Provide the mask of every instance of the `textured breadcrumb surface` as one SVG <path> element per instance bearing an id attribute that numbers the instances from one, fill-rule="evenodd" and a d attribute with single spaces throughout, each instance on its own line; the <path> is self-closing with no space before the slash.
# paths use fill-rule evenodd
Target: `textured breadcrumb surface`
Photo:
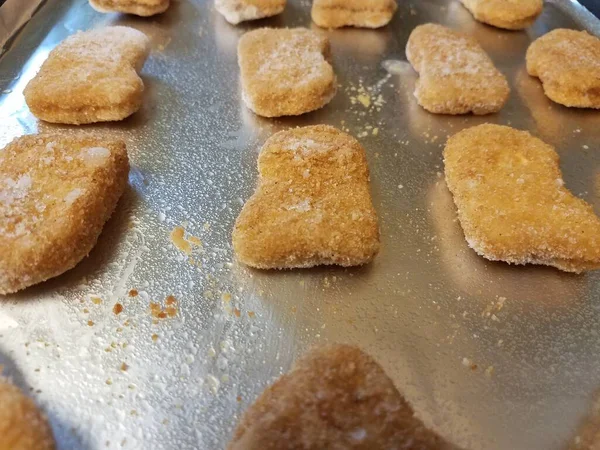
<path id="1" fill-rule="evenodd" d="M 560 169 L 558 155 L 551 146 L 525 132 L 504 126 L 485 124 L 459 132 L 449 139 L 444 152 L 446 182 L 453 195 L 458 211 L 458 217 L 469 245 L 479 254 L 489 259 L 518 264 L 532 263 L 553 266 L 565 271 L 578 273 L 600 267 L 600 219 L 595 215 L 591 205 L 578 198 L 565 188 Z"/>
<path id="2" fill-rule="evenodd" d="M 288 130 L 275 134 L 264 145 L 258 158 L 259 184 L 254 194 L 245 204 L 236 222 L 233 234 L 233 246 L 239 260 L 249 266 L 265 269 L 299 268 L 332 264 L 344 266 L 354 266 L 370 262 L 379 251 L 379 227 L 369 188 L 369 173 L 365 151 L 354 138 L 330 126 L 320 125 Z"/>
<path id="3" fill-rule="evenodd" d="M 5 379 L 0 378 L 0 450 L 55 450 L 55 444 L 51 429 L 46 419 L 31 399 L 23 394 L 20 390 Z"/>
<path id="4" fill-rule="evenodd" d="M 537 18 L 542 13 L 543 7 L 543 0 L 461 0 L 462 4 L 470 11 L 476 20 L 496 27 L 511 30 L 520 30 L 529 27 Z"/>
<path id="5" fill-rule="evenodd" d="M 127 183 L 129 165 L 124 142 L 82 137 L 64 137 L 56 134 L 23 136 L 16 139 L 0 152 L 0 250 L 0 294 L 11 293 L 61 274 L 73 267 L 87 255 L 95 244 L 105 222 L 109 219 Z"/>
<path id="6" fill-rule="evenodd" d="M 440 114 L 462 114 L 471 113 L 480 115 L 498 112 L 507 101 L 510 91 L 506 78 L 498 70 L 480 45 L 472 38 L 437 24 L 424 24 L 414 29 L 409 38 L 406 50 L 407 58 L 419 75 L 416 86 L 415 95 L 420 105 L 430 112 Z"/>
<path id="7" fill-rule="evenodd" d="M 267 117 L 289 116 L 300 115 L 323 107 L 332 99 L 336 92 L 336 77 L 332 66 L 328 61 L 330 49 L 329 40 L 324 34 L 301 28 L 289 29 L 277 29 L 263 28 L 246 33 L 239 41 L 238 50 L 238 61 L 240 66 L 244 101 L 249 108 L 259 115 Z"/>
<path id="8" fill-rule="evenodd" d="M 292 371 L 282 377 L 266 390 L 246 412 L 235 431 L 229 450 L 320 450 L 324 449 L 335 450 L 359 449 L 372 450 L 412 449 L 417 450 L 452 449 L 456 448 L 428 428 L 415 416 L 412 408 L 376 361 L 358 348 L 346 345 L 333 345 L 315 349 L 297 361 Z"/>
<path id="9" fill-rule="evenodd" d="M 526 54 L 527 70 L 530 75 L 537 77 L 541 80 L 545 94 L 555 102 L 570 107 L 591 108 L 600 109 L 600 39 L 585 32 L 566 29 L 556 29 L 539 38 L 530 45 Z"/>
<path id="10" fill-rule="evenodd" d="M 314 0 L 311 12 L 312 19 L 319 27 L 326 28 L 338 28 L 348 26 L 367 28 L 378 28 L 387 25 L 391 20 L 397 8 L 396 0 Z"/>
<path id="11" fill-rule="evenodd" d="M 76 33 L 65 40 L 52 51 L 36 76 L 29 82 L 24 91 L 25 100 L 32 113 L 38 118 L 49 122 L 71 124 L 84 124 L 96 122 L 122 120 L 137 111 L 141 105 L 144 88 L 143 83 L 137 72 L 141 69 L 149 53 L 149 40 L 145 34 L 132 28 L 117 26 Z"/>
<path id="12" fill-rule="evenodd" d="M 215 7 L 218 12 L 222 14 L 229 23 L 236 24 L 245 21 L 254 20 L 277 15 L 283 12 L 286 5 L 286 0 L 215 0 Z"/>
<path id="13" fill-rule="evenodd" d="M 90 5 L 96 10 L 100 12 L 118 12 L 137 15 L 146 17 L 165 12 L 168 8 L 170 4 L 170 0 L 89 0 Z"/>

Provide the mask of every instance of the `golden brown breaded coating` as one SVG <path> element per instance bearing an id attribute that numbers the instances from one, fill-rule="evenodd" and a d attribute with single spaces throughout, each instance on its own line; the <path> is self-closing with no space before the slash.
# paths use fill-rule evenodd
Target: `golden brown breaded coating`
<path id="1" fill-rule="evenodd" d="M 335 72 L 328 60 L 330 48 L 328 38 L 320 33 L 301 28 L 289 29 L 274 29 L 264 28 L 247 33 L 240 39 L 238 47 L 238 57 L 241 74 L 244 101 L 249 108 L 257 114 L 266 117 L 290 116 L 303 114 L 323 107 L 334 97 L 337 88 Z"/>
<path id="2" fill-rule="evenodd" d="M 88 254 L 95 244 L 105 223 L 111 215 L 127 183 L 129 165 L 125 144 L 120 141 L 111 141 L 88 137 L 70 137 L 48 134 L 24 136 L 16 139 L 0 152 L 0 249 L 0 294 L 11 293 L 59 275 L 72 268 Z"/>
<path id="3" fill-rule="evenodd" d="M 397 8 L 396 0 L 314 0 L 311 13 L 312 19 L 319 27 L 328 28 L 338 28 L 348 26 L 367 28 L 379 28 L 388 24 L 391 20 Z"/>
<path id="4" fill-rule="evenodd" d="M 541 13 L 543 9 L 543 0 L 461 0 L 462 4 L 469 10 L 476 20 L 499 28 L 511 30 L 520 30 L 529 27 L 537 18 Z"/>
<path id="5" fill-rule="evenodd" d="M 492 61 L 476 41 L 467 36 L 437 24 L 426 24 L 417 27 L 410 35 L 406 50 L 407 58 L 419 75 L 416 86 L 415 95 L 420 105 L 430 112 L 440 114 L 459 114 L 472 113 L 478 115 L 493 113 L 499 111 L 507 101 L 510 91 L 506 78 L 497 70 Z"/>
<path id="6" fill-rule="evenodd" d="M 528 74 L 540 78 L 546 95 L 555 102 L 569 107 L 590 108 L 600 109 L 600 40 L 584 31 L 579 31 L 564 29 L 557 29 L 544 35 L 532 43 L 528 49 L 526 57 Z"/>
<path id="7" fill-rule="evenodd" d="M 89 0 L 90 5 L 96 10 L 103 13 L 114 12 L 118 12 L 136 15 L 146 17 L 162 13 L 167 10 L 170 4 L 170 0 Z"/>
<path id="8" fill-rule="evenodd" d="M 228 449 L 233 450 L 388 450 L 395 449 L 418 450 L 439 450 L 456 448 L 428 428 L 414 415 L 414 411 L 376 361 L 358 348 L 346 345 L 333 345 L 315 349 L 297 361 L 292 371 L 283 376 L 265 391 L 246 412 L 239 423 Z"/>
<path id="9" fill-rule="evenodd" d="M 51 429 L 47 421 L 31 399 L 23 394 L 18 388 L 0 377 L 0 450 L 55 450 L 55 444 Z"/>
<path id="10" fill-rule="evenodd" d="M 122 120 L 137 111 L 141 105 L 144 86 L 136 71 L 140 71 L 149 52 L 149 40 L 143 33 L 131 28 L 118 26 L 102 28 L 85 32 L 79 32 L 69 37 L 52 51 L 36 76 L 29 82 L 24 91 L 25 99 L 32 113 L 40 119 L 53 123 L 84 124 L 97 122 Z"/>
<path id="11" fill-rule="evenodd" d="M 578 273 L 600 267 L 600 221 L 589 204 L 573 195 L 565 188 L 560 169 L 558 155 L 551 146 L 525 132 L 504 126 L 484 124 L 460 132 L 449 139 L 444 152 L 446 182 L 453 195 L 458 211 L 458 216 L 468 243 L 477 253 L 488 259 L 517 264 L 533 263 L 553 266 L 565 271 Z"/>
<path id="12" fill-rule="evenodd" d="M 379 233 L 377 217 L 371 199 L 369 188 L 369 173 L 365 151 L 354 138 L 330 126 L 320 125 L 293 129 L 277 133 L 265 142 L 258 159 L 259 183 L 254 194 L 244 206 L 236 222 L 233 234 L 233 246 L 239 260 L 250 267 L 265 269 L 300 268 L 331 264 L 353 266 L 370 262 L 379 251 Z"/>
<path id="13" fill-rule="evenodd" d="M 222 14 L 229 23 L 233 24 L 237 24 L 244 21 L 255 20 L 280 14 L 284 11 L 286 4 L 286 0 L 215 0 L 215 7 L 218 12 Z"/>

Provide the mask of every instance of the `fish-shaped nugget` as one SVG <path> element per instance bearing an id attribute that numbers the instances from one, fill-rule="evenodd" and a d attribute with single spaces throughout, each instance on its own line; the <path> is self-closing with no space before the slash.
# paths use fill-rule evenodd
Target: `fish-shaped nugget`
<path id="1" fill-rule="evenodd" d="M 445 172 L 446 180 L 458 210 L 458 216 L 469 246 L 487 259 L 517 264 L 539 264 L 553 266 L 565 271 L 577 273 L 600 268 L 600 219 L 595 215 L 591 205 L 578 198 L 565 188 L 560 169 L 558 154 L 551 146 L 525 132 L 499 125 L 485 124 L 459 132 L 448 140 L 444 153 Z"/>
<path id="2" fill-rule="evenodd" d="M 84 258 L 94 247 L 104 225 L 111 215 L 127 183 L 129 167 L 125 144 L 120 141 L 107 140 L 90 137 L 65 137 L 58 134 L 24 136 L 13 141 L 0 152 L 0 250 L 0 294 L 12 293 L 61 274 L 72 268 Z"/>
<path id="3" fill-rule="evenodd" d="M 520 30 L 529 27 L 543 11 L 543 0 L 461 0 L 462 4 L 470 11 L 476 20 L 499 28 L 511 30 Z"/>
<path id="4" fill-rule="evenodd" d="M 539 38 L 530 45 L 526 54 L 527 70 L 529 74 L 539 78 L 543 85 L 545 94 L 555 102 L 569 107 L 590 108 L 600 109 L 600 39 L 585 32 L 566 29 L 556 29 Z"/>
<path id="5" fill-rule="evenodd" d="M 260 179 L 255 193 L 244 206 L 236 222 L 233 234 L 233 246 L 239 260 L 248 266 L 265 269 L 302 268 L 323 265 L 355 266 L 370 262 L 379 251 L 379 233 L 377 217 L 372 203 L 369 186 L 369 173 L 365 151 L 356 139 L 330 126 L 321 125 L 293 129 L 275 134 L 265 143 L 258 160 Z"/>
<path id="6" fill-rule="evenodd" d="M 238 50 L 238 59 L 241 72 L 243 98 L 247 106 L 258 115 L 266 117 L 274 117 L 300 115 L 323 107 L 332 99 L 336 92 L 336 78 L 332 65 L 328 62 L 329 52 L 329 42 L 326 36 L 320 33 L 301 28 L 289 29 L 275 29 L 263 28 L 246 33 L 239 41 Z"/>
<path id="7" fill-rule="evenodd" d="M 410 35 L 406 50 L 407 58 L 419 75 L 416 86 L 415 95 L 420 105 L 430 112 L 440 114 L 459 114 L 472 113 L 478 115 L 493 113 L 499 111 L 507 101 L 510 91 L 507 80 L 498 70 L 485 52 L 476 41 L 467 36 L 437 24 L 426 24 L 417 27 Z"/>
<path id="8" fill-rule="evenodd" d="M 284 11 L 286 4 L 286 0 L 215 0 L 215 7 L 217 11 L 223 15 L 228 22 L 235 25 L 244 21 L 256 20 L 277 15 Z"/>
<path id="9" fill-rule="evenodd" d="M 391 20 L 397 8 L 396 0 L 314 0 L 311 13 L 312 19 L 319 27 L 326 28 L 338 28 L 347 26 L 351 26 L 363 28 L 379 28 L 388 24 Z"/>
<path id="10" fill-rule="evenodd" d="M 31 399 L 23 394 L 21 390 L 0 376 L 0 450 L 55 450 L 55 444 L 51 428 L 46 418 Z"/>
<path id="11" fill-rule="evenodd" d="M 297 361 L 292 371 L 283 376 L 265 391 L 246 412 L 238 425 L 228 450 L 296 450 L 301 449 L 322 450 L 385 450 L 396 449 L 419 450 L 453 450 L 457 448 L 429 429 L 416 417 L 412 408 L 381 367 L 374 359 L 356 347 L 338 344 L 315 349 Z"/>
<path id="12" fill-rule="evenodd" d="M 24 91 L 25 100 L 31 111 L 38 118 L 48 122 L 70 124 L 84 124 L 97 122 L 122 120 L 137 111 L 141 106 L 144 88 L 143 82 L 137 73 L 143 65 L 149 53 L 149 40 L 145 34 L 132 28 L 117 26 L 97 29 L 72 35 L 52 50 L 36 76 L 29 82 Z"/>
<path id="13" fill-rule="evenodd" d="M 96 10 L 104 13 L 113 12 L 117 12 L 130 14 L 147 17 L 165 12 L 168 8 L 170 4 L 170 0 L 89 0 L 90 6 Z"/>

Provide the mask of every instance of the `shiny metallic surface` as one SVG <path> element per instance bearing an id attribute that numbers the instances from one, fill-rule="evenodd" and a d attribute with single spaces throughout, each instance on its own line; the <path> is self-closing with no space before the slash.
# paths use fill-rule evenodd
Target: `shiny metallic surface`
<path id="1" fill-rule="evenodd" d="M 92 133 L 126 140 L 132 164 L 130 186 L 89 257 L 66 274 L 0 301 L 0 362 L 9 376 L 36 398 L 49 415 L 61 449 L 223 449 L 240 414 L 264 388 L 311 345 L 329 342 L 355 343 L 376 356 L 427 424 L 463 447 L 473 449 L 565 449 L 573 443 L 600 386 L 600 273 L 575 276 L 544 267 L 517 267 L 485 261 L 467 247 L 443 178 L 442 150 L 447 137 L 464 128 L 489 121 L 528 130 L 557 148 L 568 188 L 600 209 L 599 112 L 569 110 L 546 99 L 538 81 L 526 75 L 524 55 L 530 41 L 556 27 L 583 28 L 599 33 L 598 21 L 572 0 L 547 1 L 542 17 L 526 32 L 506 32 L 477 23 L 456 0 L 402 1 L 391 25 L 378 31 L 347 29 L 328 32 L 341 89 L 329 106 L 298 118 L 267 120 L 253 115 L 241 102 L 236 53 L 237 39 L 246 31 L 263 26 L 311 26 L 309 0 L 291 0 L 283 16 L 235 27 L 228 25 L 207 0 L 179 0 L 163 15 L 147 19 L 94 12 L 84 0 L 47 0 L 0 58 L 0 146 L 23 134 L 39 132 Z M 229 240 L 233 222 L 256 183 L 256 158 L 261 145 L 272 133 L 293 126 L 321 123 L 341 127 L 360 139 L 368 153 L 374 200 L 381 221 L 382 251 L 371 266 L 354 269 L 323 268 L 282 272 L 260 272 L 236 264 Z M 151 36 L 153 51 L 142 72 L 147 92 L 142 110 L 124 122 L 70 128 L 37 122 L 24 104 L 22 90 L 54 46 L 75 31 L 119 23 L 137 28 Z M 413 27 L 432 20 L 474 35 L 508 78 L 513 92 L 507 105 L 498 115 L 451 117 L 430 115 L 417 105 L 412 94 L 416 75 L 405 61 L 404 46 Z M 186 255 L 180 241 L 170 236 L 177 226 L 199 239 Z M 175 318 L 164 314 L 169 294 L 177 299 Z M 116 302 L 124 307 L 119 315 L 113 311 Z"/>

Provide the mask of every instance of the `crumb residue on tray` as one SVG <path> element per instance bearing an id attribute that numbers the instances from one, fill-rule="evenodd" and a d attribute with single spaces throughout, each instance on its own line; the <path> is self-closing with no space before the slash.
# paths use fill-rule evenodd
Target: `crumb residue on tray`
<path id="1" fill-rule="evenodd" d="M 171 231 L 170 235 L 170 239 L 174 246 L 179 250 L 188 255 L 190 255 L 195 247 L 200 247 L 202 244 L 201 240 L 198 237 L 190 235 L 186 235 L 186 232 L 183 226 L 177 226 Z"/>
<path id="2" fill-rule="evenodd" d="M 178 311 L 178 305 L 177 301 L 175 297 L 169 294 L 165 301 L 165 307 L 162 307 L 160 303 L 152 302 L 150 304 L 150 315 L 156 319 L 161 319 L 172 318 L 176 316 Z"/>

